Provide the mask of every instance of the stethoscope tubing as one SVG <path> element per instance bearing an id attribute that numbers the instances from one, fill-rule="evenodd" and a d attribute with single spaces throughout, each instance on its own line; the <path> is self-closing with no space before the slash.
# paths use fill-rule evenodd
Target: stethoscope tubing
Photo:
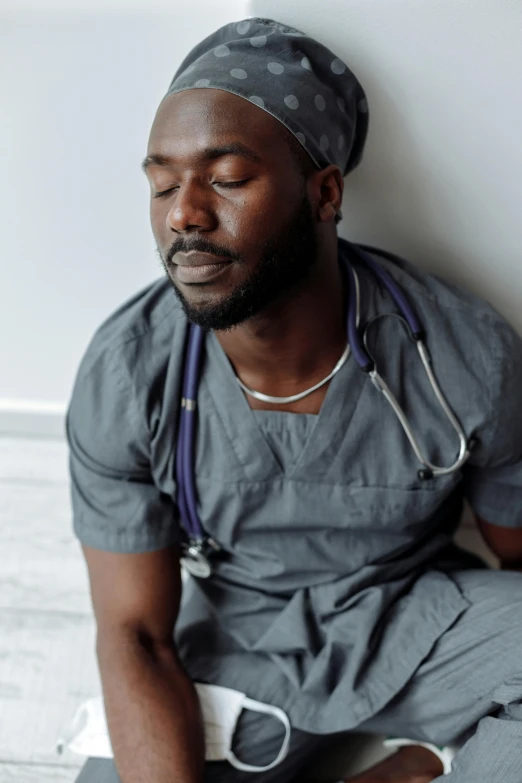
<path id="1" fill-rule="evenodd" d="M 463 431 L 444 398 L 440 399 L 436 389 L 440 390 L 435 379 L 432 387 L 454 429 L 457 433 L 459 438 L 459 454 L 456 461 L 448 467 L 437 466 L 429 461 L 422 453 L 420 447 L 406 416 L 402 408 L 384 380 L 374 369 L 369 375 L 376 388 L 381 392 L 393 409 L 407 437 L 418 460 L 430 471 L 433 476 L 449 475 L 459 469 L 467 460 L 470 454 L 465 435 Z"/>
<path id="2" fill-rule="evenodd" d="M 350 276 L 351 297 L 348 316 L 349 336 L 353 355 L 360 368 L 368 374 L 374 385 L 383 395 L 394 411 L 408 439 L 417 458 L 432 477 L 450 474 L 461 468 L 470 456 L 466 434 L 443 393 L 433 371 L 430 354 L 423 340 L 424 330 L 407 298 L 391 277 L 369 254 L 365 249 L 347 242 L 351 250 L 371 269 L 391 295 L 401 313 L 381 313 L 366 325 L 362 334 L 362 342 L 356 322 L 353 302 L 360 303 L 360 286 L 357 273 L 351 264 L 347 263 Z M 416 345 L 418 353 L 432 389 L 449 422 L 459 438 L 459 450 L 457 458 L 451 466 L 437 466 L 424 456 L 406 415 L 395 396 L 378 371 L 376 365 L 367 348 L 367 336 L 369 327 L 377 320 L 387 316 L 397 317 L 408 329 L 409 335 Z M 393 261 L 393 255 L 371 248 L 372 251 Z"/>
<path id="3" fill-rule="evenodd" d="M 176 479 L 178 491 L 177 495 L 177 499 L 180 515 L 182 520 L 186 526 L 190 527 L 190 532 L 192 535 L 192 525 L 187 506 L 185 496 L 185 482 L 183 451 L 185 422 L 184 410 L 182 410 L 179 423 L 178 442 L 178 446 L 176 452 Z"/>
<path id="4" fill-rule="evenodd" d="M 366 252 L 365 246 L 359 246 L 348 243 L 355 252 L 373 272 L 376 276 L 383 284 L 390 294 L 408 324 L 411 333 L 414 339 L 422 339 L 424 334 L 424 330 L 419 321 L 417 316 L 408 299 L 404 293 L 385 269 L 382 268 L 372 257 L 369 252 Z M 388 253 L 384 257 L 390 257 Z"/>
<path id="5" fill-rule="evenodd" d="M 185 370 L 183 382 L 183 394 L 178 439 L 177 477 L 179 490 L 180 510 L 182 517 L 188 524 L 189 537 L 195 540 L 202 539 L 204 534 L 197 510 L 197 499 L 194 478 L 194 455 L 197 402 L 197 391 L 203 351 L 203 344 L 204 334 L 202 328 L 192 324 L 189 329 L 185 359 Z"/>
<path id="6" fill-rule="evenodd" d="M 187 357 L 187 391 L 185 399 L 185 419 L 183 468 L 185 477 L 194 474 L 194 454 L 198 380 L 199 382 L 199 370 L 203 351 L 202 346 L 204 335 L 202 329 L 198 327 L 193 330 L 192 338 L 189 344 L 189 351 Z M 188 481 L 186 485 L 186 502 L 189 513 L 193 533 L 199 534 L 199 517 L 197 511 L 197 499 L 194 481 Z"/>
<path id="7" fill-rule="evenodd" d="M 186 371 L 183 376 L 182 399 L 182 404 L 178 428 L 177 446 L 176 453 L 176 478 L 178 491 L 177 498 L 178 505 L 181 518 L 188 533 L 192 534 L 192 521 L 187 506 L 185 494 L 186 486 L 190 479 L 185 480 L 184 462 L 185 440 L 185 400 L 187 378 Z M 183 362 L 184 366 L 192 331 L 189 327 L 185 341 Z"/>

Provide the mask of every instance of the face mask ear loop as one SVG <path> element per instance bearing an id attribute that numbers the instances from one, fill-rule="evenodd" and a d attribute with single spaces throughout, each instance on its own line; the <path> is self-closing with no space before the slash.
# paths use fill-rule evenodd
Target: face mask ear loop
<path id="1" fill-rule="evenodd" d="M 272 715 L 280 720 L 285 727 L 285 736 L 279 754 L 273 762 L 265 766 L 253 766 L 239 761 L 233 752 L 229 750 L 226 757 L 230 764 L 239 770 L 254 773 L 267 771 L 275 767 L 284 760 L 288 753 L 291 733 L 291 727 L 289 719 L 285 712 L 281 709 L 277 707 L 252 700 L 247 697 L 243 702 L 242 707 L 256 712 Z"/>
<path id="2" fill-rule="evenodd" d="M 88 724 L 90 715 L 92 712 L 89 702 L 79 706 L 74 715 L 70 725 L 62 737 L 59 738 L 56 744 L 56 752 L 61 755 L 73 740 L 78 738 L 84 730 Z"/>

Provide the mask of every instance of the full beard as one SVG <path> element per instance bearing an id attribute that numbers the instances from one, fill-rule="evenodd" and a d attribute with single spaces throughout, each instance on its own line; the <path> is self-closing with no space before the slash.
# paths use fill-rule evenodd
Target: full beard
<path id="1" fill-rule="evenodd" d="M 306 281 L 317 260 L 317 241 L 312 210 L 307 195 L 303 193 L 303 197 L 291 219 L 281 232 L 278 238 L 269 238 L 264 245 L 260 261 L 246 280 L 217 302 L 196 305 L 187 300 L 169 276 L 173 288 L 186 316 L 190 321 L 206 330 L 229 330 L 263 311 L 267 307 L 296 293 Z M 160 252 L 160 257 L 164 266 L 165 264 Z"/>

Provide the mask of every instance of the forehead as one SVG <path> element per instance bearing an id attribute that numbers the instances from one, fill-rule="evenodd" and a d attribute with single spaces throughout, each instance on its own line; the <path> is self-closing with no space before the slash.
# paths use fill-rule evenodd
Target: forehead
<path id="1" fill-rule="evenodd" d="M 208 88 L 198 88 L 182 91 L 166 97 L 159 106 L 150 133 L 147 154 L 171 156 L 180 161 L 195 157 L 205 149 L 234 141 L 240 142 L 253 151 L 263 162 L 280 164 L 288 160 L 290 153 L 284 141 L 284 133 L 291 133 L 271 115 L 246 99 L 223 90 Z"/>

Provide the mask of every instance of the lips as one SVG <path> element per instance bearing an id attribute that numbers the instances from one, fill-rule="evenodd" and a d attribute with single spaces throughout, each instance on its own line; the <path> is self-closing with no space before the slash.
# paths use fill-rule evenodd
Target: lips
<path id="1" fill-rule="evenodd" d="M 174 257 L 174 261 L 177 265 L 190 267 L 221 263 L 228 261 L 226 257 L 204 252 L 191 251 L 187 254 L 181 253 L 177 253 Z"/>
<path id="2" fill-rule="evenodd" d="M 229 258 L 208 253 L 193 252 L 187 254 L 179 253 L 174 256 L 175 269 L 178 280 L 183 283 L 190 283 L 207 282 L 219 276 L 231 263 Z"/>

